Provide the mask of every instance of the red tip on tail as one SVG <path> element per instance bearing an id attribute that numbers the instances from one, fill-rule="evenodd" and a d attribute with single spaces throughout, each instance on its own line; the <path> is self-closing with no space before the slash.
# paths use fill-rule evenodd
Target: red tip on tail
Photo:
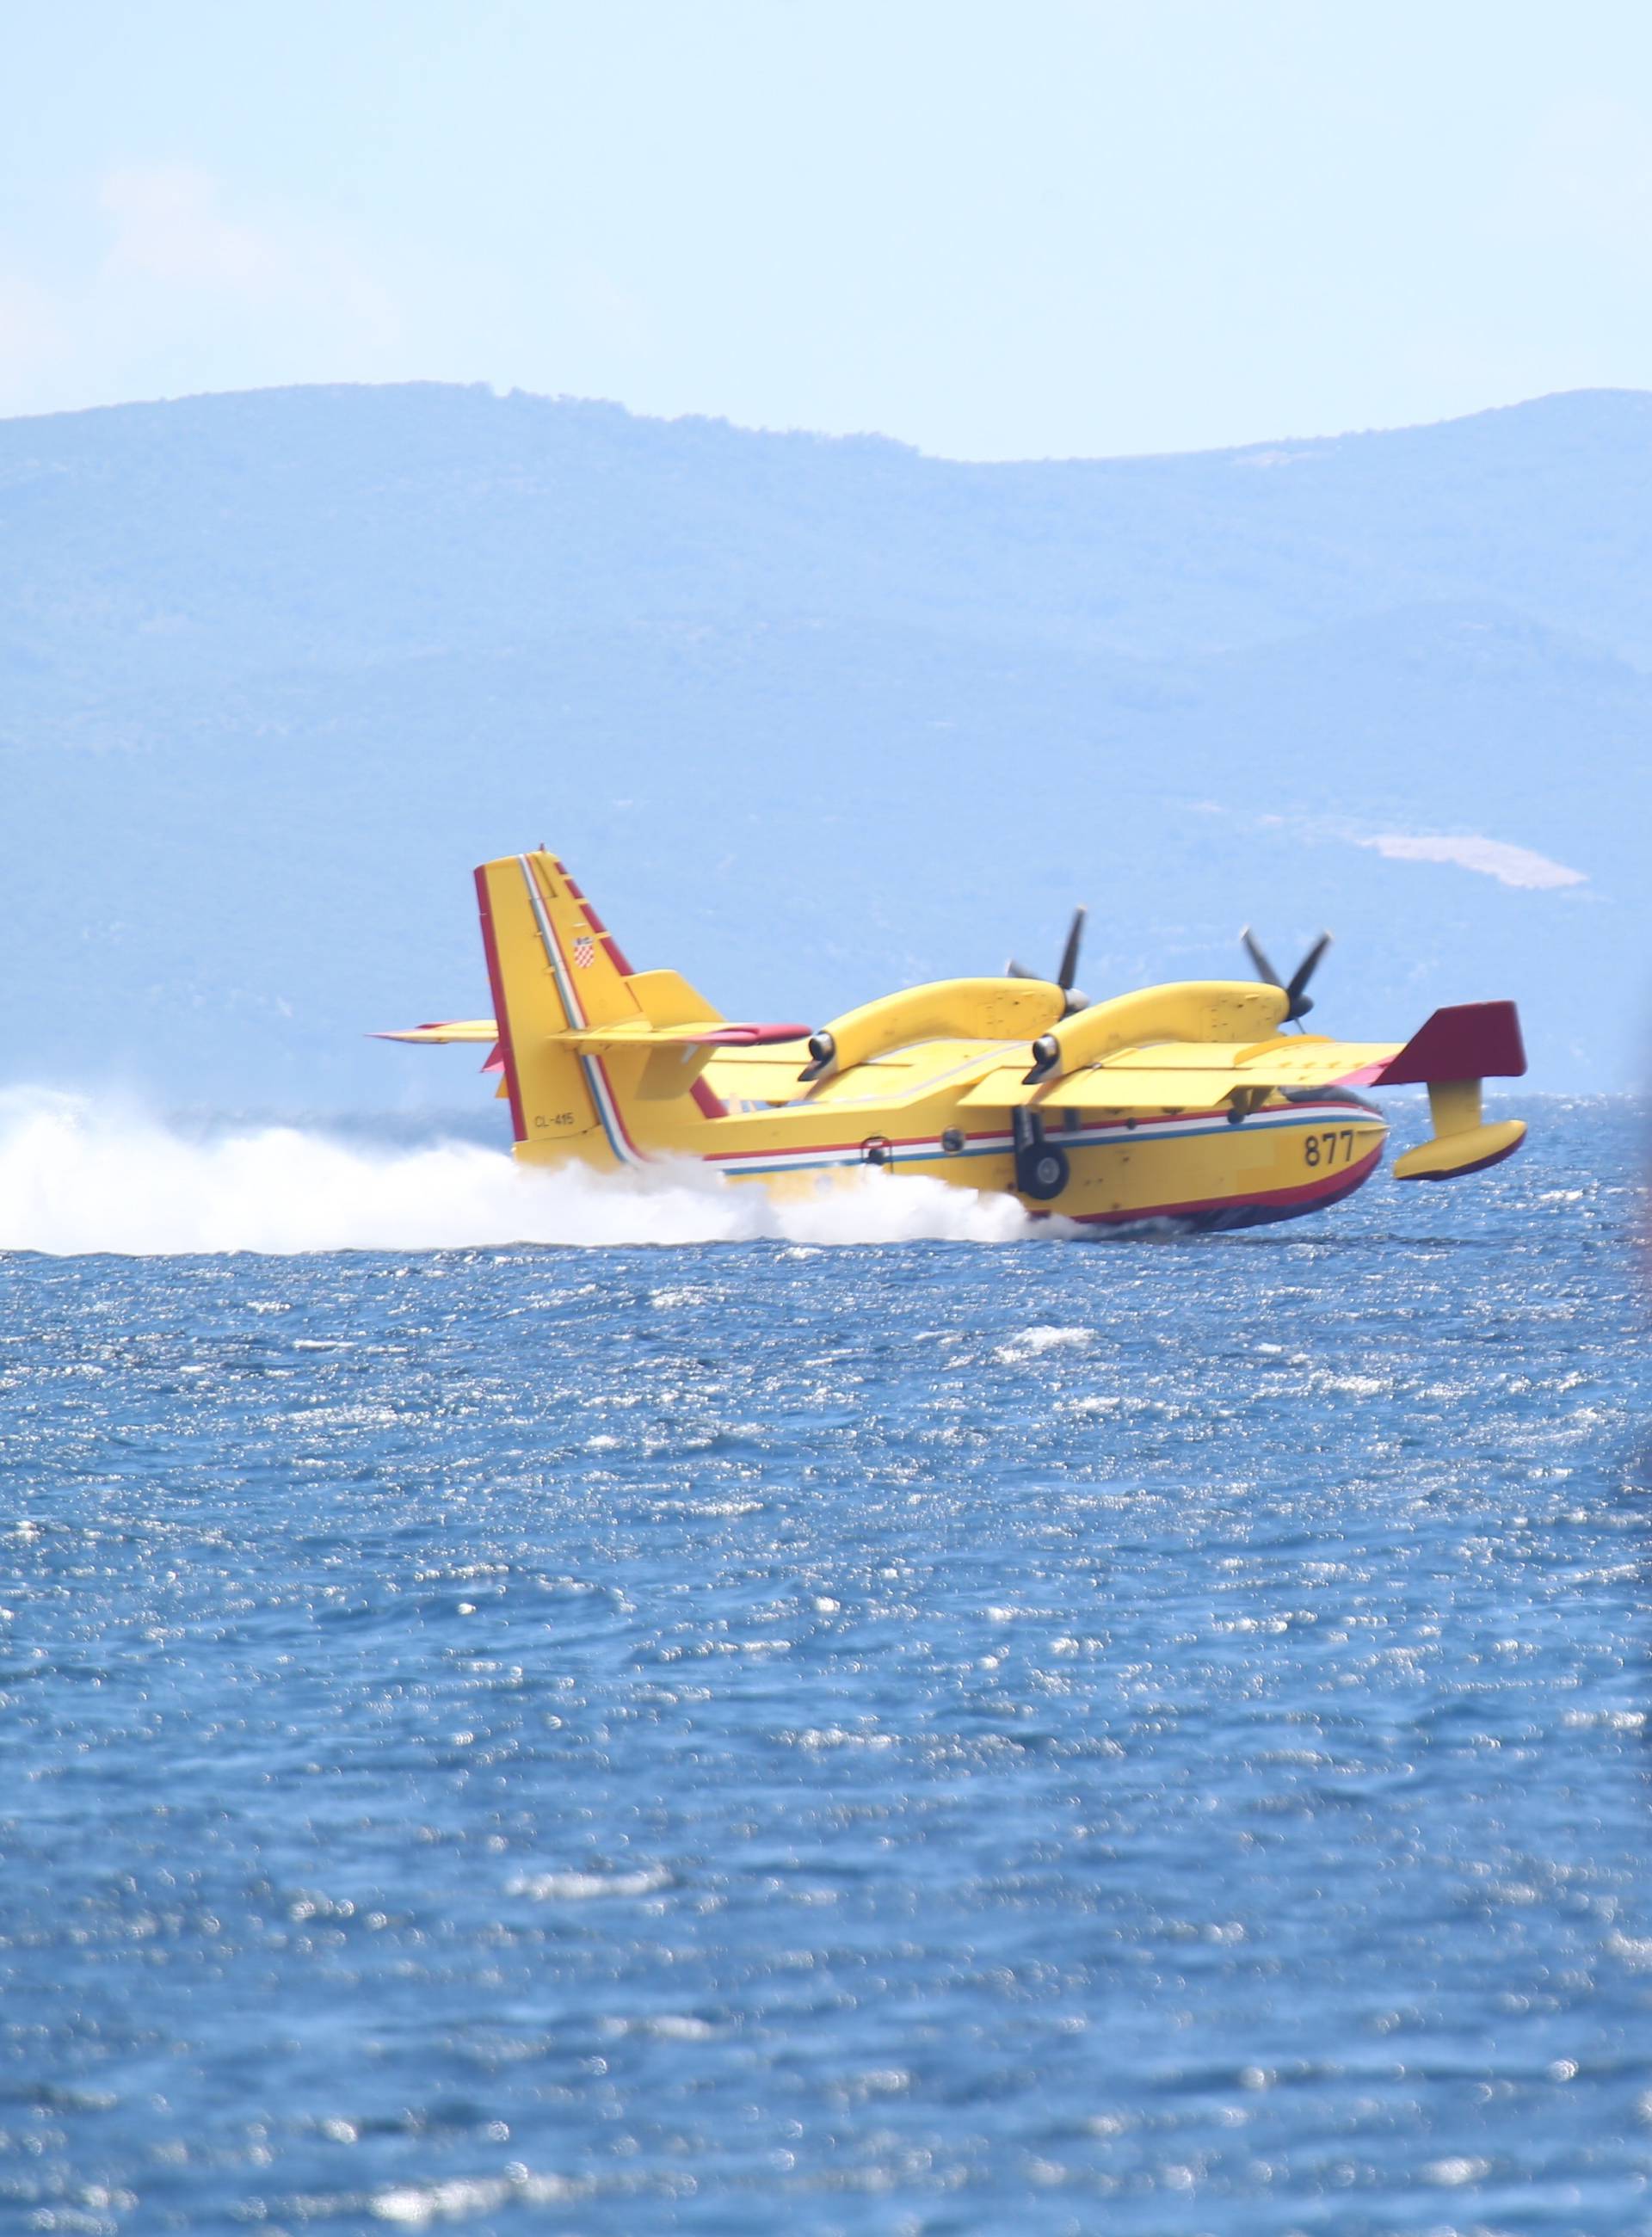
<path id="1" fill-rule="evenodd" d="M 1384 1087 L 1440 1081 L 1523 1076 L 1528 1068 L 1516 1004 L 1503 1000 L 1450 1006 L 1436 1010 L 1407 1044 L 1371 1081 L 1371 1086 Z"/>

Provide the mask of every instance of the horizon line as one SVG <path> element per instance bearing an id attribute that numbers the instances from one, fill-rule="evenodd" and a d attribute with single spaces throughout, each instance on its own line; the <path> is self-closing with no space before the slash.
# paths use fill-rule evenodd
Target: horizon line
<path id="1" fill-rule="evenodd" d="M 389 381 L 302 381 L 226 390 L 205 390 L 41 411 L 0 414 L 0 428 L 116 413 L 162 412 L 181 406 L 317 394 L 378 395 L 411 391 L 431 391 L 500 403 L 617 412 L 628 420 L 664 427 L 703 427 L 761 439 L 824 445 L 884 446 L 925 463 L 978 470 L 1070 465 L 1127 465 L 1271 453 L 1297 455 L 1348 441 L 1416 434 L 1584 399 L 1629 399 L 1652 406 L 1652 389 L 1606 386 L 1561 389 L 1437 419 L 1345 429 L 1316 435 L 1276 435 L 1243 443 L 1140 452 L 1033 454 L 1012 459 L 968 459 L 926 450 L 906 439 L 873 429 L 833 432 L 805 427 L 745 423 L 721 414 L 691 411 L 676 413 L 641 411 L 617 399 L 506 386 L 483 379 L 470 382 L 411 378 Z"/>

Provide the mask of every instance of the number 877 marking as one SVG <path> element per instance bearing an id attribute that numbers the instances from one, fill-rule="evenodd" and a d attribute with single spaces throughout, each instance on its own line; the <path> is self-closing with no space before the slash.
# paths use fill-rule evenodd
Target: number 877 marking
<path id="1" fill-rule="evenodd" d="M 1351 1163 L 1355 1137 L 1353 1128 L 1307 1132 L 1304 1138 L 1304 1162 L 1312 1168 Z"/>

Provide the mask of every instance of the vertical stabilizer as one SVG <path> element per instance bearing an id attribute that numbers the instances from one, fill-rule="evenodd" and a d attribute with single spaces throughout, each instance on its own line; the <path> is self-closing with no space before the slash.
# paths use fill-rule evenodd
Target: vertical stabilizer
<path id="1" fill-rule="evenodd" d="M 546 1145 L 603 1165 L 638 1162 L 598 1059 L 583 1057 L 555 1039 L 568 1030 L 624 1023 L 643 1014 L 628 983 L 629 966 L 606 928 L 557 857 L 539 851 L 488 861 L 476 870 L 479 907 L 515 1140 L 519 1145 Z"/>

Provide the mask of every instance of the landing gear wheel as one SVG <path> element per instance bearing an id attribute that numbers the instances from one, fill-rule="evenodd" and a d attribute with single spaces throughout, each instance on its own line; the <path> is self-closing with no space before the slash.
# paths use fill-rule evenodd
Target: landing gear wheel
<path id="1" fill-rule="evenodd" d="M 1037 1202 L 1048 1202 L 1061 1192 L 1069 1179 L 1068 1160 L 1063 1151 L 1046 1139 L 1041 1118 L 1022 1105 L 1015 1108 L 1011 1118 L 1016 1191 Z"/>
<path id="2" fill-rule="evenodd" d="M 1020 1158 L 1017 1184 L 1021 1193 L 1040 1202 L 1050 1201 L 1061 1194 L 1067 1185 L 1070 1176 L 1069 1162 L 1064 1151 L 1046 1141 L 1035 1144 Z"/>

